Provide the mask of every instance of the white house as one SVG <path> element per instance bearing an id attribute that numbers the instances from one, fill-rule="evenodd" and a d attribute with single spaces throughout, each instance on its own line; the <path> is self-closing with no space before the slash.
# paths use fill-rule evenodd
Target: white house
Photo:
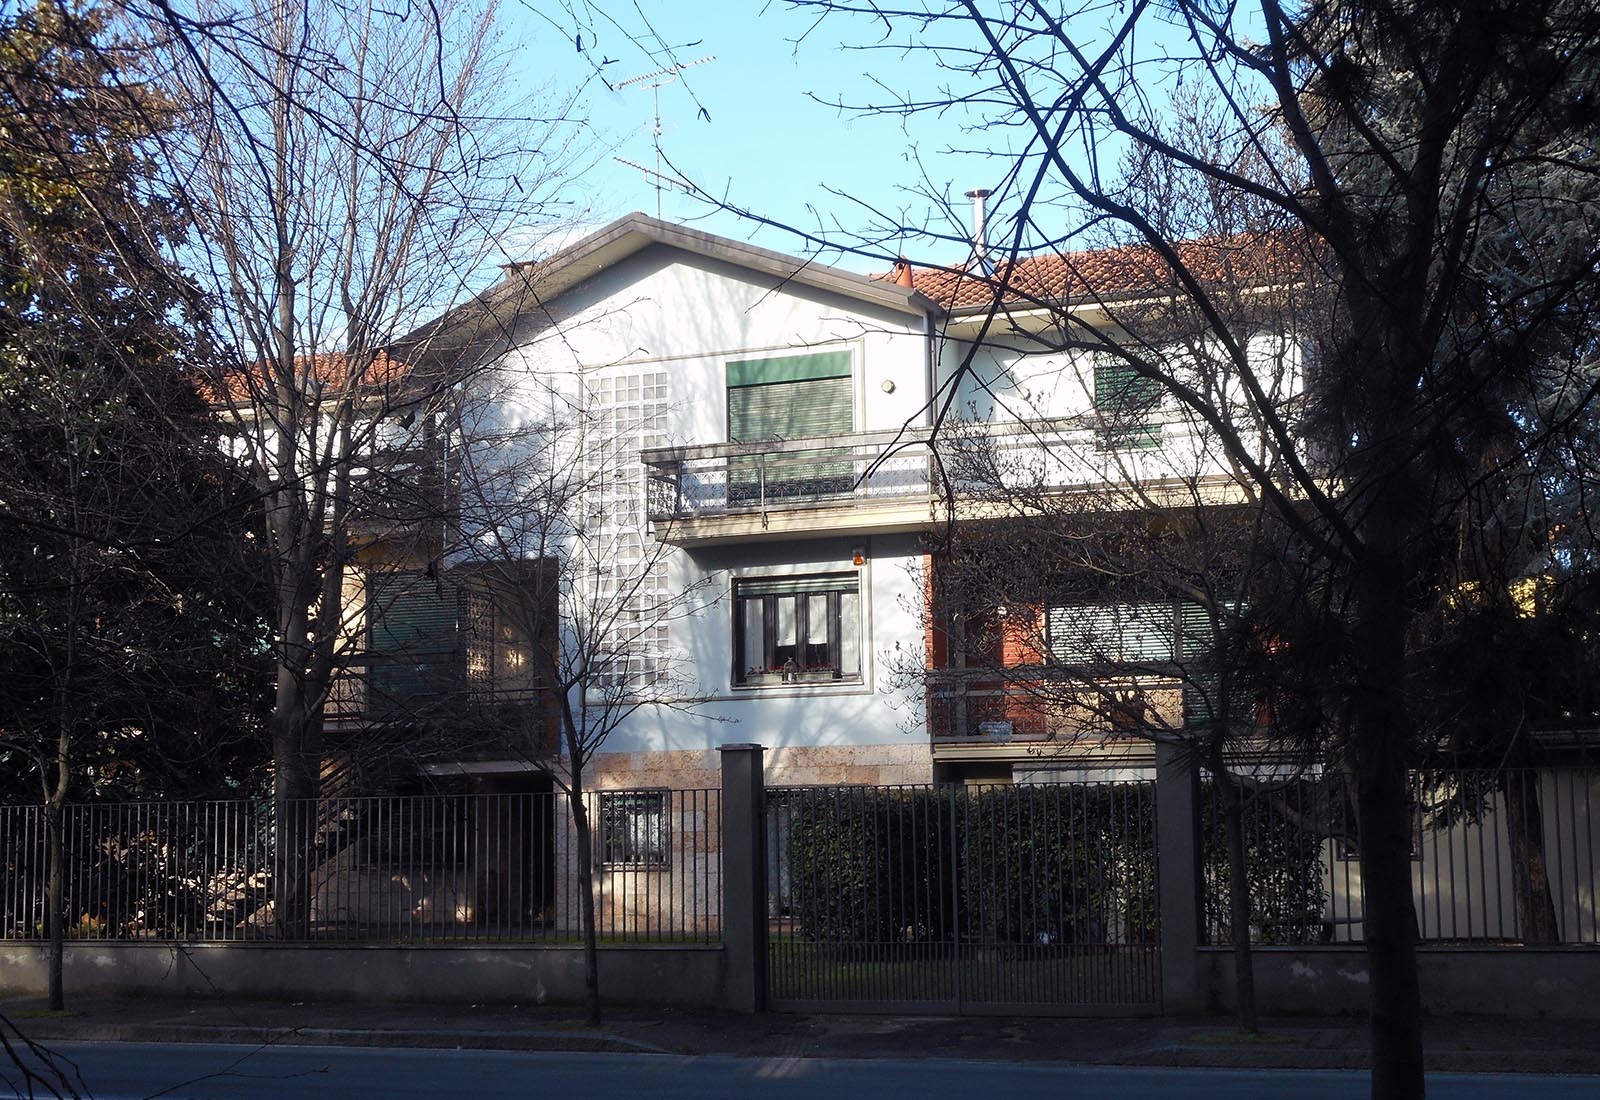
<path id="1" fill-rule="evenodd" d="M 587 781 L 598 788 L 693 787 L 712 783 L 719 743 L 763 743 L 770 784 L 928 782 L 936 777 L 1005 779 L 1040 766 L 1028 743 L 1056 734 L 1044 724 L 969 714 L 953 727 L 920 671 L 947 656 L 930 629 L 928 535 L 951 517 L 951 465 L 940 449 L 978 438 L 1022 477 L 1060 492 L 1131 480 L 1152 490 L 1208 484 L 1225 501 L 1231 478 L 1190 425 L 1102 355 L 1053 347 L 1046 327 L 1060 324 L 1062 299 L 1091 327 L 1108 328 L 1106 301 L 1135 299 L 1154 285 L 1133 249 L 1028 262 L 1009 277 L 995 321 L 992 272 L 962 266 L 869 278 L 633 213 L 539 263 L 510 266 L 500 284 L 414 335 L 421 352 L 481 371 L 495 427 L 536 424 L 566 440 L 550 446 L 542 466 L 586 471 L 561 554 L 587 553 L 586 581 L 602 598 L 627 585 L 640 612 L 584 628 L 613 632 L 626 658 L 608 675 L 665 700 L 636 710 L 608 735 Z M 531 762 L 463 757 L 452 765 L 468 772 L 528 768 Z M 548 526 L 534 556 L 553 553 Z M 1107 285 L 1083 286 L 1085 265 Z"/>

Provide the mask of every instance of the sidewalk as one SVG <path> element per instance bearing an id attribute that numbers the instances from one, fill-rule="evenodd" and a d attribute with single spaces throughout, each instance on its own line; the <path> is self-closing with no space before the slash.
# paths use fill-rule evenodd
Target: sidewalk
<path id="1" fill-rule="evenodd" d="M 284 1043 L 524 1050 L 617 1051 L 789 1058 L 936 1058 L 1171 1066 L 1364 1068 L 1368 1037 L 1363 1020 L 1348 1018 L 1298 1018 L 1265 1020 L 1262 1037 L 1246 1041 L 1228 1018 L 1072 1019 L 761 1014 L 753 1016 L 657 1009 L 612 1009 L 597 1030 L 584 1026 L 580 1012 L 570 1007 L 322 1004 L 248 1001 L 146 1001 L 76 998 L 68 1015 L 49 1015 L 38 998 L 0 1001 L 0 1010 L 33 1039 L 51 1041 Z M 1430 1071 L 1600 1074 L 1600 1049 L 1591 1022 L 1458 1017 L 1430 1019 L 1425 1029 Z"/>

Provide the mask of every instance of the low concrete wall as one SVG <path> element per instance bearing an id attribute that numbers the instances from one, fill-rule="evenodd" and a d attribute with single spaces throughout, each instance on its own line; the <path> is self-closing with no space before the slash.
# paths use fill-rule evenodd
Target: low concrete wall
<path id="1" fill-rule="evenodd" d="M 231 997 L 279 999 L 503 1003 L 582 1003 L 584 985 L 581 949 L 500 945 L 465 946 L 189 944 L 69 943 L 64 964 L 67 994 L 154 997 Z M 709 1007 L 725 1007 L 725 953 L 721 947 L 650 946 L 599 949 L 600 986 L 605 1003 Z M 47 989 L 46 950 L 42 944 L 0 943 L 0 996 L 44 995 Z"/>
<path id="2" fill-rule="evenodd" d="M 1424 1011 L 1436 1015 L 1463 1014 L 1600 1019 L 1600 948 L 1460 948 L 1426 947 L 1418 952 Z M 1257 948 L 1253 954 L 1258 1003 L 1263 1013 L 1290 1015 L 1361 1014 L 1367 1011 L 1369 974 L 1366 952 L 1358 946 L 1344 947 Z M 1209 1012 L 1233 1012 L 1234 959 L 1230 949 L 1204 948 L 1197 951 L 1200 979 Z"/>

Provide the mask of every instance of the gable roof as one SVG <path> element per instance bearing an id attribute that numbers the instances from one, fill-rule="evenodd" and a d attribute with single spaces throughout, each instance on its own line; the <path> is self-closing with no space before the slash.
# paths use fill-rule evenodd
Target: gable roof
<path id="1" fill-rule="evenodd" d="M 1160 253 L 1144 244 L 1025 256 L 1002 262 L 988 270 L 974 262 L 956 267 L 919 267 L 912 270 L 913 286 L 951 313 L 977 312 L 995 305 L 997 297 L 1004 305 L 1020 308 L 1120 300 L 1176 290 L 1179 285 L 1172 267 Z M 1280 234 L 1258 233 L 1193 239 L 1174 243 L 1179 261 L 1202 283 L 1232 282 L 1242 285 L 1256 285 L 1282 279 L 1291 272 L 1290 257 Z M 884 282 L 896 276 L 879 276 Z"/>
<path id="2" fill-rule="evenodd" d="M 918 291 L 809 260 L 663 221 L 635 211 L 542 260 L 506 265 L 504 279 L 470 301 L 423 326 L 397 343 L 401 347 L 429 344 L 431 350 L 458 349 L 499 333 L 507 333 L 518 316 L 540 309 L 578 285 L 650 246 L 661 245 L 773 277 L 781 281 L 817 289 L 918 318 L 940 312 L 937 303 Z"/>

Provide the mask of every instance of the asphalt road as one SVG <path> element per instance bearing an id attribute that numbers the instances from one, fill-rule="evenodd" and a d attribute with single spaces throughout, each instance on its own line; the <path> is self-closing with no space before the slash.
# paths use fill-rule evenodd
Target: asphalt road
<path id="1" fill-rule="evenodd" d="M 774 1100 L 817 1096 L 830 1100 L 999 1100 L 1003 1098 L 1136 1098 L 1140 1100 L 1362 1100 L 1368 1092 L 1364 1073 L 1338 1071 L 1242 1070 L 1070 1066 L 946 1060 L 858 1060 L 397 1049 L 289 1046 L 58 1043 L 51 1046 L 63 1058 L 77 1095 L 104 1100 L 214 1100 L 432 1098 L 558 1097 L 564 1100 Z M 1566 1100 L 1600 1095 L 1600 1079 L 1590 1077 L 1438 1075 L 1429 1079 L 1430 1100 Z M 3 1062 L 0 1095 L 30 1096 L 13 1065 Z M 36 1084 L 33 1096 L 55 1095 Z"/>

